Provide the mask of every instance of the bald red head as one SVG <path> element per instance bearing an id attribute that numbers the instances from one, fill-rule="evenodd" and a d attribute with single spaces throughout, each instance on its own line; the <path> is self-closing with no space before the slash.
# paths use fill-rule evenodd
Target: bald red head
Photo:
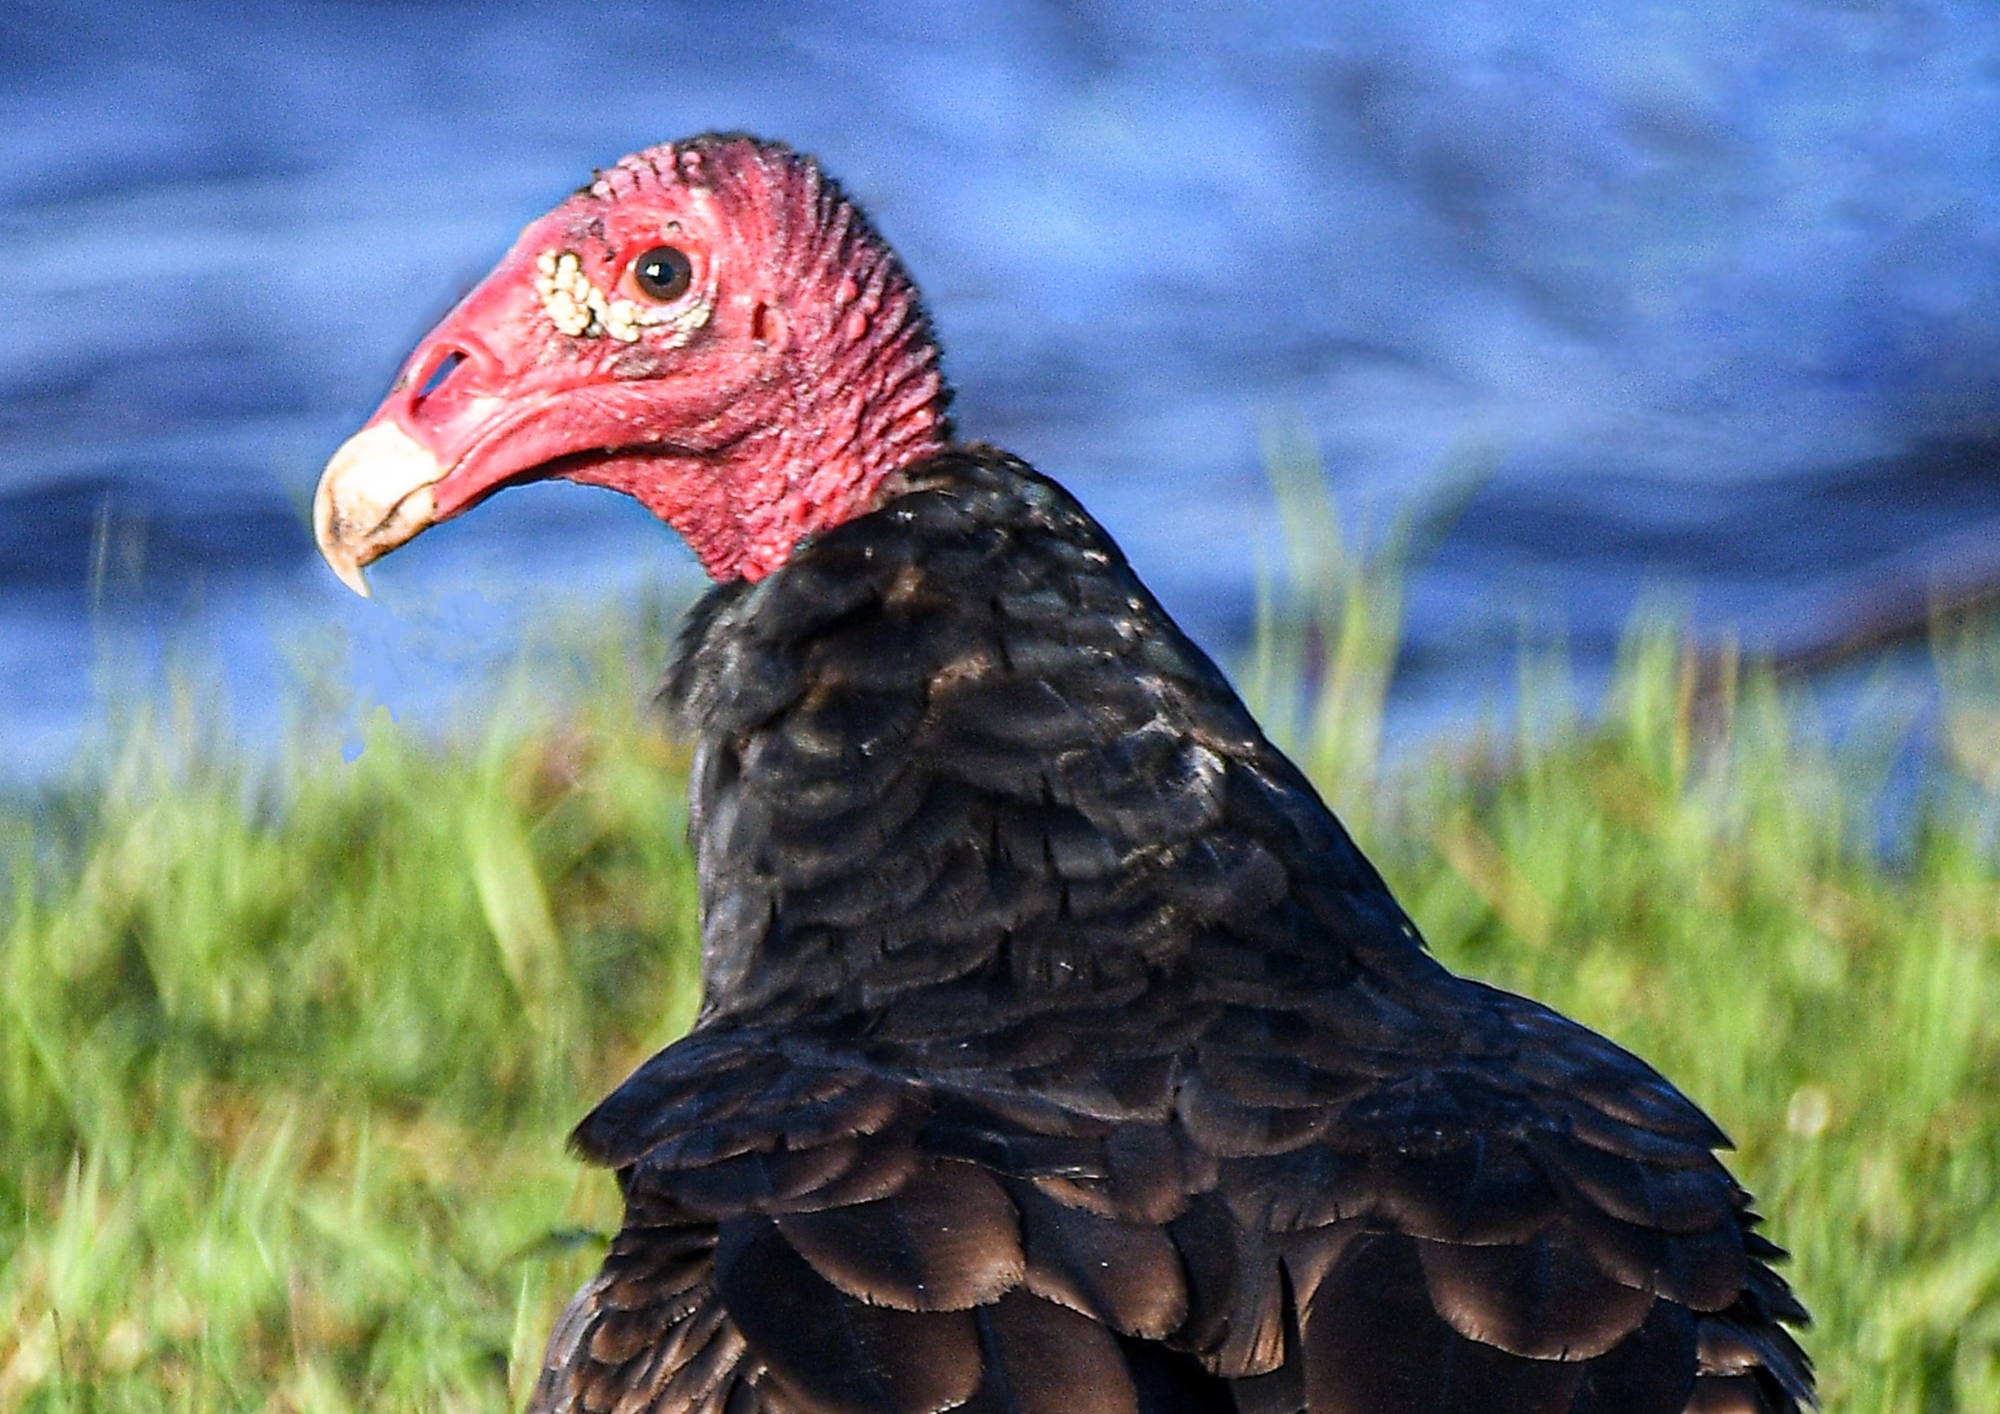
<path id="1" fill-rule="evenodd" d="M 505 259 L 418 345 L 382 406 L 327 466 L 315 504 L 316 533 L 330 564 L 358 589 L 360 566 L 511 482 L 555 476 L 611 487 L 636 497 L 685 537 L 712 577 L 756 579 L 783 563 L 799 539 L 879 505 L 895 472 L 940 449 L 949 438 L 937 349 L 912 281 L 858 209 L 805 156 L 743 136 L 703 136 L 630 155 L 525 230 Z"/>

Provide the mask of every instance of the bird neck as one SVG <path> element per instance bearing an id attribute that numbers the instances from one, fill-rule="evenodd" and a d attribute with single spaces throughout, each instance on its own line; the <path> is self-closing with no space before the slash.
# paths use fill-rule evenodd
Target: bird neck
<path id="1" fill-rule="evenodd" d="M 703 555 L 712 578 L 759 580 L 786 562 L 799 541 L 877 509 L 898 491 L 900 472 L 945 450 L 950 441 L 949 392 L 939 368 L 939 354 L 913 289 L 905 285 L 867 301 L 851 298 L 840 330 L 811 359 L 801 358 L 785 384 L 784 407 L 764 435 L 747 440 L 731 477 L 734 519 L 741 532 L 724 574 Z"/>

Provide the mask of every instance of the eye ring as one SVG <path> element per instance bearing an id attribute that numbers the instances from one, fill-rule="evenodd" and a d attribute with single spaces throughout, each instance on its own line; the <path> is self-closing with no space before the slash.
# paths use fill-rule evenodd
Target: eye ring
<path id="1" fill-rule="evenodd" d="M 634 260 L 630 268 L 634 285 L 649 299 L 662 303 L 670 302 L 686 292 L 692 280 L 692 265 L 687 255 L 675 247 L 663 245 L 646 250 Z"/>

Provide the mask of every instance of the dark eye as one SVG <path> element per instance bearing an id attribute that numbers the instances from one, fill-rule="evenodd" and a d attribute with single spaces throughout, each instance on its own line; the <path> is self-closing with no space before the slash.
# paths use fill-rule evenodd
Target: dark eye
<path id="1" fill-rule="evenodd" d="M 692 271 L 689 258 L 681 251 L 668 245 L 648 250 L 636 259 L 632 267 L 634 281 L 642 292 L 652 299 L 662 302 L 671 301 L 685 292 L 690 284 Z"/>

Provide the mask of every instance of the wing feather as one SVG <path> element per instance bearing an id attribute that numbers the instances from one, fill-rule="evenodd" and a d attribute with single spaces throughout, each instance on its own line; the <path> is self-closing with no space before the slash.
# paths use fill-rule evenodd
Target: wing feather
<path id="1" fill-rule="evenodd" d="M 721 1223 L 715 1261 L 715 1286 L 735 1326 L 771 1375 L 802 1407 L 816 1414 L 932 1414 L 964 1404 L 977 1386 L 981 1367 L 978 1324 L 968 1311 L 915 1312 L 870 1304 L 845 1294 L 826 1280 L 788 1243 L 773 1219 L 750 1215 Z"/>

